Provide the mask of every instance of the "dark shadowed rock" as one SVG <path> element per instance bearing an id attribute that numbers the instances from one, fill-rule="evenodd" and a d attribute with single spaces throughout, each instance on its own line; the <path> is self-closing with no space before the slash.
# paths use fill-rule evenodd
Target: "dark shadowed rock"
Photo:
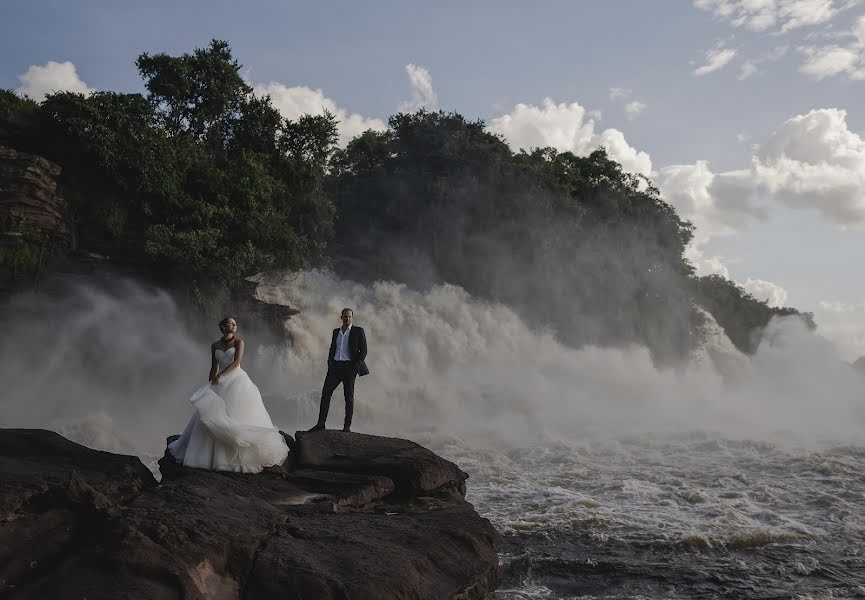
<path id="1" fill-rule="evenodd" d="M 93 451 L 45 431 L 0 430 L 0 478 L 5 519 L 0 524 L 0 596 L 15 598 L 178 598 L 431 599 L 490 599 L 500 579 L 496 553 L 502 541 L 487 519 L 482 519 L 457 491 L 467 477 L 455 465 L 408 441 L 338 432 L 297 435 L 298 459 L 291 471 L 275 466 L 257 475 L 221 473 L 183 468 L 166 456 L 161 460 L 163 479 L 159 486 L 137 459 Z"/>
<path id="2" fill-rule="evenodd" d="M 377 474 L 390 478 L 396 486 L 396 493 L 404 497 L 446 493 L 454 493 L 462 499 L 465 495 L 465 481 L 468 476 L 454 464 L 445 460 L 414 442 L 400 439 L 330 430 L 313 432 L 297 432 L 295 467 Z"/>

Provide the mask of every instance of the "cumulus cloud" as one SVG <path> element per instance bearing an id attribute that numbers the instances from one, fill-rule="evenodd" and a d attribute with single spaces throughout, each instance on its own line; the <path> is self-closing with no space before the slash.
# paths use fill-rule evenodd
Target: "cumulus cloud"
<path id="1" fill-rule="evenodd" d="M 259 95 L 268 94 L 272 99 L 274 105 L 285 118 L 294 120 L 306 114 L 315 115 L 321 115 L 326 110 L 335 115 L 339 121 L 338 131 L 339 135 L 338 144 L 343 147 L 354 137 L 369 129 L 378 130 L 385 130 L 387 126 L 383 120 L 376 118 L 370 118 L 354 113 L 350 113 L 324 94 L 321 89 L 314 89 L 304 86 L 298 86 L 290 87 L 278 82 L 271 82 L 254 86 L 255 93 Z"/>
<path id="2" fill-rule="evenodd" d="M 437 95 L 433 88 L 432 82 L 432 78 L 428 70 L 423 67 L 412 64 L 407 64 L 405 69 L 409 77 L 412 91 L 412 99 L 400 103 L 399 110 L 402 112 L 413 112 L 423 108 L 431 109 L 433 110 L 438 108 L 438 100 Z"/>
<path id="3" fill-rule="evenodd" d="M 634 100 L 627 103 L 624 108 L 625 112 L 629 119 L 634 119 L 642 113 L 646 109 L 646 104 L 638 100 Z"/>
<path id="4" fill-rule="evenodd" d="M 818 25 L 829 21 L 841 10 L 834 5 L 833 0 L 694 0 L 694 7 L 713 13 L 717 18 L 728 22 L 735 27 L 744 27 L 753 31 L 765 31 L 778 25 L 781 33 L 802 27 Z"/>
<path id="5" fill-rule="evenodd" d="M 761 146 L 755 147 L 750 169 L 714 173 L 705 161 L 682 165 L 672 165 L 659 170 L 657 183 L 664 199 L 676 208 L 677 212 L 696 226 L 694 240 L 687 256 L 701 273 L 727 273 L 721 257 L 706 257 L 701 248 L 713 237 L 730 235 L 767 218 L 769 204 L 778 203 L 794 208 L 815 210 L 832 222 L 843 227 L 865 226 L 865 140 L 847 127 L 845 110 L 831 109 L 814 110 L 787 120 Z"/>
<path id="6" fill-rule="evenodd" d="M 75 65 L 69 61 L 61 62 L 50 61 L 44 65 L 31 65 L 27 71 L 17 77 L 22 84 L 14 91 L 20 95 L 25 95 L 40 102 L 49 93 L 64 91 L 86 94 L 95 91 L 80 79 Z"/>
<path id="7" fill-rule="evenodd" d="M 610 157 L 621 163 L 626 171 L 649 176 L 652 170 L 651 159 L 646 152 L 638 151 L 627 143 L 623 133 L 615 129 L 607 129 L 599 133 L 595 132 L 595 121 L 587 116 L 586 109 L 578 103 L 556 103 L 550 98 L 545 98 L 542 106 L 518 103 L 511 112 L 491 120 L 486 128 L 491 132 L 501 134 L 513 149 L 518 150 L 550 146 L 560 151 L 569 151 L 579 155 L 586 155 L 601 146 L 605 147 Z"/>
<path id="8" fill-rule="evenodd" d="M 768 213 L 767 208 L 756 201 L 754 185 L 749 170 L 731 171 L 718 174 L 712 172 L 707 162 L 701 160 L 693 164 L 673 165 L 660 169 L 658 185 L 664 199 L 676 208 L 679 215 L 695 224 L 697 240 L 707 240 L 712 237 L 727 235 L 742 230 L 753 222 L 766 220 Z"/>
<path id="9" fill-rule="evenodd" d="M 813 110 L 788 120 L 761 146 L 751 161 L 755 182 L 779 201 L 791 207 L 817 210 L 830 221 L 843 226 L 865 226 L 865 141 L 856 133 L 849 130 L 846 121 L 846 110 L 830 108 Z"/>
<path id="10" fill-rule="evenodd" d="M 766 301 L 769 306 L 776 307 L 782 307 L 786 305 L 788 294 L 787 290 L 775 283 L 759 279 L 749 278 L 741 285 L 744 289 L 758 300 L 762 301 Z"/>
<path id="11" fill-rule="evenodd" d="M 673 206 L 681 217 L 693 223 L 696 227 L 692 242 L 686 250 L 685 256 L 700 275 L 717 274 L 730 278 L 725 258 L 720 256 L 706 256 L 703 249 L 706 243 L 713 238 L 730 235 L 746 228 L 755 222 L 764 221 L 768 218 L 768 209 L 758 201 L 750 172 L 746 170 L 713 173 L 707 161 L 698 161 L 693 164 L 672 165 L 661 169 L 658 175 L 658 186 L 664 200 Z"/>
<path id="12" fill-rule="evenodd" d="M 705 64 L 694 70 L 693 74 L 696 76 L 703 76 L 709 74 L 722 68 L 728 64 L 733 59 L 736 54 L 736 50 L 729 48 L 720 48 L 712 50 L 706 52 L 705 59 Z"/>

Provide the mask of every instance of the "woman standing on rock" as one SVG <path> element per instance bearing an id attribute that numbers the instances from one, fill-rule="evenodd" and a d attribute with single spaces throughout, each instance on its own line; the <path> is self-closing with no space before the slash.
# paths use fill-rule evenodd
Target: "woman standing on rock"
<path id="1" fill-rule="evenodd" d="M 185 466 L 227 471 L 257 473 L 264 467 L 283 463 L 289 451 L 282 436 L 273 425 L 257 387 L 241 367 L 244 350 L 244 341 L 236 337 L 237 325 L 235 318 L 227 317 L 218 323 L 223 336 L 212 344 L 210 382 L 196 391 L 190 400 L 196 410 L 181 436 L 167 447 L 170 453 Z"/>

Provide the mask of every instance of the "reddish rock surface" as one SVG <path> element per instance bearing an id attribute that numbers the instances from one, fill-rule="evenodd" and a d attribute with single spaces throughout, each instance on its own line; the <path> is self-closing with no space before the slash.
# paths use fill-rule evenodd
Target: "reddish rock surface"
<path id="1" fill-rule="evenodd" d="M 286 465 L 255 475 L 219 473 L 179 467 L 166 457 L 161 460 L 163 479 L 159 484 L 137 458 L 94 451 L 71 442 L 54 433 L 40 430 L 0 430 L 0 596 L 9 598 L 288 599 L 444 599 L 465 600 L 491 598 L 500 578 L 496 555 L 502 540 L 487 520 L 480 517 L 463 498 L 466 475 L 456 466 L 409 441 L 333 431 L 301 433 Z"/>

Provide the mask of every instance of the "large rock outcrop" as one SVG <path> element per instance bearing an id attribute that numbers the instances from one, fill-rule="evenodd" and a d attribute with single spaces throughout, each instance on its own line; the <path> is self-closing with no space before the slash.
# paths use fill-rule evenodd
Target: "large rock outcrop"
<path id="1" fill-rule="evenodd" d="M 7 146 L 0 145 L 0 216 L 6 224 L 4 235 L 20 233 L 19 228 L 29 229 L 51 240 L 59 248 L 70 249 L 73 245 L 73 231 L 67 203 L 59 194 L 58 185 L 60 170 L 59 166 L 41 157 L 16 150 Z"/>
<path id="2" fill-rule="evenodd" d="M 258 475 L 227 474 L 180 467 L 167 456 L 161 460 L 163 479 L 159 484 L 137 458 L 100 452 L 79 446 L 54 433 L 40 430 L 0 430 L 0 597 L 21 598 L 276 599 L 444 599 L 465 600 L 490 598 L 501 577 L 496 556 L 502 540 L 487 520 L 480 517 L 464 499 L 466 475 L 457 466 L 409 441 L 334 431 L 299 433 L 286 466 L 270 468 Z"/>

